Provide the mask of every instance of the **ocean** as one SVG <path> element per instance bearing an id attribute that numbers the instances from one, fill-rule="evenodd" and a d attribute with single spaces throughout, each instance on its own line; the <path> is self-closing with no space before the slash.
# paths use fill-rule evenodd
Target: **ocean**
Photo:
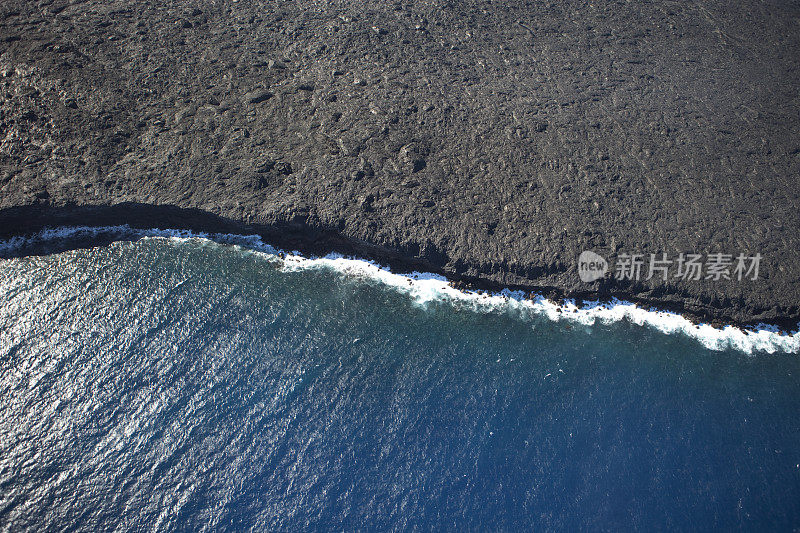
<path id="1" fill-rule="evenodd" d="M 559 307 L 541 298 L 530 302 L 511 292 L 485 295 L 458 292 L 439 277 L 423 274 L 396 275 L 371 263 L 333 256 L 313 259 L 279 253 L 255 238 L 109 228 L 100 246 L 74 249 L 64 241 L 97 237 L 99 230 L 73 229 L 2 243 L 0 252 L 29 248 L 38 254 L 0 260 L 0 526 L 2 530 L 447 530 L 796 530 L 800 523 L 800 336 L 765 330 L 755 333 L 693 326 L 678 316 L 640 310 L 628 304 Z"/>

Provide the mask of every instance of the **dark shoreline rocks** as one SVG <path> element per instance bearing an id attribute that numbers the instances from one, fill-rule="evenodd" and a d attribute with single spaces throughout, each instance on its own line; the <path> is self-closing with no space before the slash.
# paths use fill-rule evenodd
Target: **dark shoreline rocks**
<path id="1" fill-rule="evenodd" d="M 308 256 L 321 256 L 333 252 L 376 261 L 398 272 L 422 271 L 446 275 L 454 288 L 481 293 L 505 289 L 522 290 L 528 293 L 530 298 L 541 295 L 559 304 L 572 299 L 580 307 L 583 299 L 609 303 L 615 299 L 626 300 L 654 310 L 679 313 L 695 323 L 708 323 L 716 327 L 732 325 L 748 329 L 764 323 L 777 326 L 782 332 L 796 332 L 799 326 L 793 318 L 773 317 L 766 319 L 737 319 L 730 308 L 717 309 L 691 295 L 661 294 L 655 296 L 604 285 L 594 290 L 565 290 L 559 287 L 526 284 L 514 285 L 504 284 L 482 276 L 460 275 L 439 264 L 422 260 L 399 251 L 343 238 L 334 228 L 317 228 L 301 224 L 281 222 L 269 225 L 250 225 L 216 216 L 200 210 L 139 204 L 124 203 L 111 206 L 69 206 L 58 208 L 47 206 L 31 206 L 0 211 L 0 220 L 16 230 L 9 233 L 0 233 L 0 238 L 8 239 L 17 236 L 32 236 L 43 230 L 74 226 L 102 227 L 127 225 L 135 229 L 182 229 L 211 234 L 259 235 L 264 241 L 282 250 L 298 251 Z M 120 239 L 112 235 L 50 243 L 37 247 L 24 246 L 18 251 L 0 252 L 0 258 L 55 253 L 76 248 L 104 245 Z"/>
<path id="2" fill-rule="evenodd" d="M 717 324 L 770 323 L 795 330 L 800 319 L 800 131 L 799 72 L 800 38 L 794 24 L 800 8 L 779 3 L 767 9 L 754 2 L 689 4 L 633 3 L 596 6 L 580 2 L 438 2 L 316 5 L 189 2 L 170 3 L 57 1 L 2 3 L 0 16 L 0 238 L 33 233 L 46 226 L 111 224 L 257 234 L 279 247 L 313 253 L 335 251 L 371 258 L 392 266 L 443 273 L 456 282 L 487 289 L 518 288 L 558 298 L 619 297 Z M 593 250 L 608 258 L 620 253 L 762 253 L 761 277 L 757 281 L 580 282 L 575 264 L 582 250 Z"/>

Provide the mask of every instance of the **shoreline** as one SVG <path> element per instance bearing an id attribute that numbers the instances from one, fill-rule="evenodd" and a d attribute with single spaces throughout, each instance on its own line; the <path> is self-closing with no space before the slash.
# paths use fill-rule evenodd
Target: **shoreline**
<path id="1" fill-rule="evenodd" d="M 800 80 L 793 57 L 800 55 L 800 36 L 788 21 L 797 19 L 798 6 L 781 5 L 765 11 L 755 2 L 699 13 L 693 4 L 672 6 L 667 14 L 658 4 L 571 5 L 569 16 L 539 2 L 491 3 L 446 10 L 429 3 L 406 6 L 368 3 L 263 5 L 223 2 L 185 11 L 180 4 L 67 3 L 52 14 L 46 5 L 10 0 L 0 16 L 0 88 L 6 96 L 0 104 L 0 239 L 66 225 L 154 227 L 257 235 L 281 248 L 318 256 L 333 252 L 374 260 L 398 271 L 425 271 L 444 275 L 460 286 L 494 291 L 506 288 L 541 294 L 551 299 L 624 299 L 720 326 L 770 324 L 792 331 L 800 320 L 800 196 L 793 180 L 800 172 L 797 88 Z M 676 258 L 679 254 L 763 256 L 758 279 L 604 279 L 581 283 L 576 260 L 586 250 L 609 260 L 627 254 Z"/>
<path id="2" fill-rule="evenodd" d="M 283 259 L 288 256 L 297 261 L 321 261 L 340 260 L 363 264 L 407 280 L 436 279 L 464 296 L 479 298 L 509 298 L 525 303 L 549 306 L 547 313 L 559 313 L 559 318 L 579 320 L 573 313 L 582 313 L 585 317 L 593 311 L 610 311 L 621 308 L 623 313 L 615 319 L 626 318 L 640 325 L 647 324 L 667 334 L 679 329 L 705 344 L 701 334 L 689 332 L 689 322 L 697 330 L 705 328 L 706 335 L 717 336 L 716 343 L 730 327 L 744 335 L 775 334 L 784 338 L 797 336 L 800 331 L 800 323 L 788 326 L 765 322 L 729 323 L 705 320 L 697 315 L 689 315 L 649 302 L 645 303 L 619 293 L 602 297 L 595 295 L 561 295 L 553 297 L 558 288 L 550 288 L 550 293 L 525 287 L 500 287 L 495 283 L 482 280 L 454 280 L 442 272 L 428 270 L 418 263 L 407 260 L 382 261 L 374 252 L 369 258 L 358 254 L 348 254 L 327 248 L 326 242 L 314 241 L 313 245 L 303 246 L 300 241 L 283 239 L 284 244 L 292 243 L 301 245 L 286 247 L 265 239 L 262 233 L 229 232 L 215 231 L 210 228 L 142 227 L 124 223 L 97 225 L 74 225 L 62 224 L 56 227 L 43 227 L 38 232 L 8 236 L 0 244 L 0 258 L 5 259 L 54 253 L 106 245 L 116 242 L 152 237 L 202 238 L 224 245 L 238 245 L 261 253 L 266 248 Z M 662 329 L 657 322 L 665 317 L 673 322 L 670 331 Z M 750 353 L 755 349 L 738 346 L 740 350 Z M 731 346 L 736 347 L 731 337 Z"/>

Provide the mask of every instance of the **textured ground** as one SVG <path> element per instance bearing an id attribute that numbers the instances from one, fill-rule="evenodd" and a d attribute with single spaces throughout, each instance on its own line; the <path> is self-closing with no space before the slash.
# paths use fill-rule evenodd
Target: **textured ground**
<path id="1" fill-rule="evenodd" d="M 397 262 L 402 259 L 459 278 L 573 294 L 617 294 L 712 319 L 737 322 L 766 320 L 790 326 L 800 319 L 800 215 L 797 184 L 800 167 L 800 6 L 795 2 L 491 2 L 125 2 L 3 0 L 0 17 L 0 237 L 29 232 L 48 224 L 109 222 L 249 230 L 308 249 L 337 248 Z M 754 282 L 580 283 L 576 270 L 577 254 L 591 248 L 610 258 L 617 252 L 762 253 L 761 278 Z"/>

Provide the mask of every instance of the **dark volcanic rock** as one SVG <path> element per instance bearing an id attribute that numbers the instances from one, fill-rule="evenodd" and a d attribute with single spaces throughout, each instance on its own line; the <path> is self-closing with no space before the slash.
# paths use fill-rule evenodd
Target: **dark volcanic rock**
<path id="1" fill-rule="evenodd" d="M 557 296 L 618 295 L 726 322 L 768 321 L 793 325 L 800 317 L 800 216 L 797 181 L 800 169 L 798 4 L 781 2 L 627 3 L 465 1 L 288 3 L 260 2 L 39 2 L 4 0 L 0 16 L 0 237 L 32 232 L 46 225 L 120 223 L 259 232 L 273 241 L 308 250 L 331 248 L 445 273 L 457 280 L 528 288 Z M 619 253 L 762 253 L 761 277 L 755 281 L 579 282 L 575 259 L 585 249 L 611 259 Z"/>
<path id="2" fill-rule="evenodd" d="M 257 104 L 266 101 L 274 96 L 274 94 L 268 91 L 258 90 L 260 91 L 249 92 L 246 96 L 248 103 L 253 104 Z"/>

